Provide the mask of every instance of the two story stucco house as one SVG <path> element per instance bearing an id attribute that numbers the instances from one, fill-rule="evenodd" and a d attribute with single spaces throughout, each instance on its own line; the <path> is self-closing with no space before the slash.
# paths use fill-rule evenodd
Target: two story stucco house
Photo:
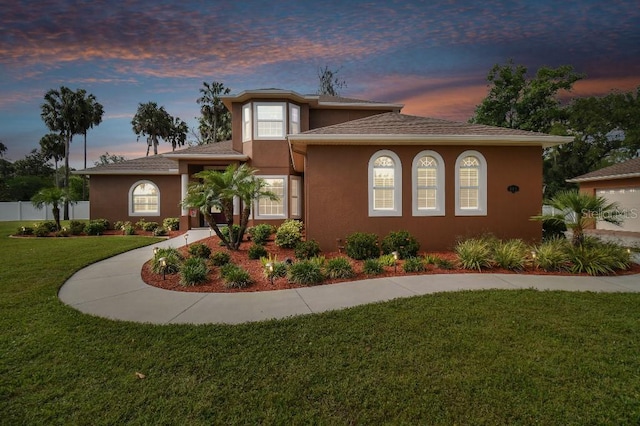
<path id="1" fill-rule="evenodd" d="M 199 212 L 182 209 L 179 205 L 194 174 L 205 169 L 223 169 L 231 163 L 245 163 L 259 170 L 258 174 L 279 197 L 279 201 L 259 200 L 253 208 L 252 224 L 265 223 L 279 224 L 288 219 L 301 219 L 305 225 L 307 239 L 316 239 L 324 251 L 332 251 L 348 235 L 357 231 L 385 235 L 390 231 L 407 230 L 419 240 L 424 250 L 450 249 L 458 239 L 488 232 L 504 238 L 541 239 L 541 225 L 529 218 L 540 213 L 542 201 L 542 149 L 546 147 L 569 142 L 569 138 L 524 131 L 401 114 L 403 105 L 320 95 L 302 95 L 290 90 L 260 89 L 224 96 L 222 100 L 232 114 L 232 140 L 214 144 L 192 147 L 172 152 L 79 171 L 91 177 L 91 217 L 112 221 L 145 219 L 159 222 L 166 217 L 180 217 L 182 229 L 204 226 Z"/>

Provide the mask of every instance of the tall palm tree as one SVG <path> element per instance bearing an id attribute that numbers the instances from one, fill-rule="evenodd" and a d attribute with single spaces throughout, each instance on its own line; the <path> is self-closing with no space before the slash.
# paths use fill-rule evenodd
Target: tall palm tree
<path id="1" fill-rule="evenodd" d="M 253 203 L 259 198 L 264 197 L 274 200 L 278 199 L 277 195 L 265 189 L 265 182 L 255 175 L 256 170 L 244 165 L 238 166 L 232 163 L 224 172 L 213 170 L 205 170 L 193 175 L 201 181 L 194 182 L 189 186 L 187 195 L 182 202 L 183 206 L 189 208 L 198 208 L 216 234 L 225 246 L 231 250 L 238 250 L 245 232 Z M 222 212 L 225 218 L 227 227 L 230 231 L 234 224 L 233 206 L 235 197 L 240 199 L 243 205 L 243 212 L 240 218 L 240 233 L 228 232 L 228 236 L 222 233 L 211 212 L 214 207 Z"/>
<path id="2" fill-rule="evenodd" d="M 68 202 L 73 202 L 68 197 L 66 192 L 57 187 L 48 187 L 42 189 L 31 198 L 32 204 L 37 208 L 42 208 L 43 206 L 50 205 L 52 206 L 52 211 L 57 228 L 59 230 L 61 229 L 60 222 L 60 204 Z"/>
<path id="3" fill-rule="evenodd" d="M 617 225 L 622 223 L 619 207 L 618 203 L 608 203 L 605 198 L 578 191 L 570 190 L 557 193 L 550 199 L 544 202 L 562 213 L 556 214 L 545 214 L 532 217 L 533 220 L 547 221 L 554 224 L 563 224 L 573 232 L 572 243 L 575 246 L 581 245 L 584 240 L 584 229 L 598 221 L 603 221 Z"/>
<path id="4" fill-rule="evenodd" d="M 58 162 L 65 158 L 65 145 L 60 135 L 56 133 L 49 133 L 41 138 L 39 142 L 41 148 L 40 150 L 43 156 L 48 160 L 53 160 L 55 167 L 55 181 L 56 187 L 60 187 L 58 180 Z"/>
<path id="5" fill-rule="evenodd" d="M 197 103 L 201 105 L 200 132 L 203 140 L 205 144 L 218 142 L 220 135 L 230 134 L 231 130 L 230 122 L 229 118 L 230 114 L 220 98 L 221 95 L 225 95 L 231 92 L 229 88 L 225 88 L 223 83 L 213 81 L 211 84 L 203 82 L 204 87 L 200 89 L 201 97 L 197 99 Z"/>
<path id="6" fill-rule="evenodd" d="M 66 192 L 67 198 L 64 203 L 64 219 L 69 220 L 68 210 L 69 180 L 69 167 L 70 144 L 74 135 L 80 133 L 80 118 L 78 97 L 77 93 L 62 85 L 59 90 L 50 89 L 44 96 L 45 103 L 41 105 L 41 117 L 51 132 L 58 132 L 64 142 L 65 150 L 65 178 L 64 187 Z"/>
<path id="7" fill-rule="evenodd" d="M 96 97 L 92 94 L 87 95 L 85 89 L 79 89 L 77 92 L 80 116 L 79 119 L 79 129 L 83 135 L 84 145 L 84 169 L 87 169 L 87 131 L 95 126 L 97 126 L 102 122 L 102 118 L 104 114 L 104 106 L 97 102 Z M 83 199 L 86 199 L 86 175 L 83 175 Z"/>
<path id="8" fill-rule="evenodd" d="M 153 102 L 140 103 L 131 123 L 134 132 L 137 136 L 137 141 L 142 136 L 147 136 L 147 149 L 146 154 L 148 157 L 150 147 L 153 146 L 154 151 L 154 155 L 158 155 L 158 148 L 159 139 L 167 140 L 170 136 L 173 123 L 173 119 L 166 111 L 163 107 L 158 107 L 157 103 Z"/>
<path id="9" fill-rule="evenodd" d="M 174 152 L 177 146 L 185 146 L 187 134 L 189 129 L 186 123 L 178 117 L 172 117 L 172 125 L 169 133 L 168 140 L 172 145 L 172 149 Z"/>

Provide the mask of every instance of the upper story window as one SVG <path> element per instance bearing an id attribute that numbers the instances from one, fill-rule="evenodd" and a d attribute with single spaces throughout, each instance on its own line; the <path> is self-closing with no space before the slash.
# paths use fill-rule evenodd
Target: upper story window
<path id="1" fill-rule="evenodd" d="M 444 162 L 439 154 L 433 151 L 421 151 L 414 159 L 412 170 L 413 188 L 413 196 L 412 207 L 414 216 L 437 216 L 445 214 L 444 199 L 445 199 L 444 180 Z"/>
<path id="2" fill-rule="evenodd" d="M 369 216 L 402 216 L 402 181 L 401 164 L 398 156 L 391 151 L 383 150 L 375 153 L 370 159 L 368 168 L 369 196 Z"/>
<path id="3" fill-rule="evenodd" d="M 252 134 L 252 123 L 251 104 L 247 104 L 243 106 L 242 113 L 242 138 L 243 142 L 251 140 Z"/>
<path id="4" fill-rule="evenodd" d="M 296 134 L 300 133 L 300 107 L 296 105 L 291 104 L 289 110 L 289 121 L 290 119 L 289 128 L 289 134 Z"/>
<path id="5" fill-rule="evenodd" d="M 158 187 L 150 181 L 138 181 L 130 188 L 129 195 L 129 216 L 156 216 L 160 215 L 160 193 Z"/>
<path id="6" fill-rule="evenodd" d="M 286 117 L 286 103 L 255 103 L 255 115 L 256 139 L 285 139 Z"/>
<path id="7" fill-rule="evenodd" d="M 456 162 L 456 215 L 467 216 L 483 216 L 487 214 L 487 172 L 486 161 L 482 155 L 476 151 L 464 151 L 458 158 Z"/>

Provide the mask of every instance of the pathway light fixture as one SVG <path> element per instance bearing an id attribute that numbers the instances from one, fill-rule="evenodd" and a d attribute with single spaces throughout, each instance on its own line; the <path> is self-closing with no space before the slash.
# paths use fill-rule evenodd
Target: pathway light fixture
<path id="1" fill-rule="evenodd" d="M 166 279 L 166 275 L 167 263 L 166 257 L 161 257 L 159 260 L 161 267 L 163 279 L 164 280 Z"/>

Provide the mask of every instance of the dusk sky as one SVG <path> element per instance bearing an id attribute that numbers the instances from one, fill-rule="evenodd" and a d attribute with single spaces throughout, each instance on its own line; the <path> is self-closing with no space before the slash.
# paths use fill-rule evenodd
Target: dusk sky
<path id="1" fill-rule="evenodd" d="M 42 0 L 34 1 L 0 1 L 0 140 L 9 148 L 4 157 L 11 161 L 23 158 L 48 131 L 39 114 L 45 92 L 63 86 L 87 89 L 106 109 L 102 124 L 88 132 L 88 167 L 107 151 L 130 159 L 145 155 L 145 138 L 137 142 L 130 123 L 140 102 L 154 101 L 196 130 L 199 110 L 196 100 L 203 82 L 220 81 L 234 93 L 249 89 L 270 88 L 290 89 L 306 95 L 317 92 L 319 69 L 327 64 L 348 84 L 341 92 L 342 96 L 404 104 L 403 113 L 466 121 L 487 92 L 486 74 L 495 63 L 504 64 L 510 59 L 528 67 L 531 75 L 541 66 L 571 65 L 588 78 L 576 84 L 572 96 L 605 95 L 613 90 L 630 91 L 640 86 L 640 6 L 638 1 L 549 1 L 384 1 L 380 0 L 266 1 L 195 1 L 96 1 Z M 71 149 L 71 167 L 82 169 L 82 137 L 75 136 Z M 159 152 L 171 151 L 170 144 L 160 143 Z"/>

